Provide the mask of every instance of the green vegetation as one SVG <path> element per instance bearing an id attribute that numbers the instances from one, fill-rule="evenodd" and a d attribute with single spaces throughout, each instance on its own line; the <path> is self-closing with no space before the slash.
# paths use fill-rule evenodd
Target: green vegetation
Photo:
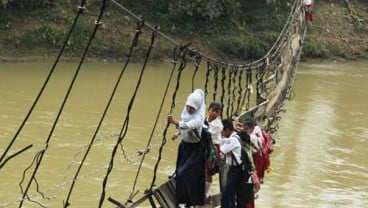
<path id="1" fill-rule="evenodd" d="M 315 39 L 309 38 L 308 37 L 305 41 L 304 48 L 303 47 L 304 54 L 305 56 L 313 58 L 326 58 L 328 53 L 323 43 Z"/>
<path id="2" fill-rule="evenodd" d="M 229 55 L 233 57 L 236 57 L 243 60 L 254 59 L 261 58 L 267 51 L 270 47 L 263 41 L 256 37 L 252 39 L 245 39 L 234 36 L 223 36 L 216 40 L 214 44 L 219 50 L 220 50 Z"/>
<path id="3" fill-rule="evenodd" d="M 139 0 L 119 0 L 121 4 L 152 24 L 159 23 L 161 31 L 181 42 L 190 42 L 195 46 L 216 56 L 231 58 L 242 60 L 259 59 L 272 46 L 283 26 L 288 15 L 293 0 L 275 0 L 273 4 L 267 4 L 261 0 L 178 0 L 174 1 L 160 0 L 151 1 Z M 80 0 L 67 0 L 63 1 L 49 0 L 13 0 L 8 3 L 6 7 L 0 7 L 0 46 L 6 50 L 0 50 L 0 56 L 11 56 L 26 55 L 35 56 L 47 53 L 51 55 L 59 50 L 74 19 Z M 89 57 L 110 58 L 119 58 L 125 53 L 135 28 L 136 20 L 127 14 L 122 14 L 111 5 L 106 12 L 103 21 L 103 25 L 94 40 L 89 53 Z M 303 57 L 320 58 L 329 58 L 335 56 L 346 58 L 352 58 L 366 55 L 365 49 L 348 47 L 347 44 L 341 44 L 341 38 L 332 37 L 327 40 L 317 33 L 326 32 L 324 26 L 312 25 L 305 42 Z M 87 1 L 87 10 L 76 26 L 75 30 L 70 37 L 66 51 L 67 56 L 79 56 L 88 41 L 100 8 L 101 1 Z M 362 17 L 366 14 L 366 10 L 358 10 L 354 15 L 348 14 L 342 14 L 340 18 L 347 23 L 343 27 L 349 24 L 356 33 L 363 34 L 368 34 L 367 20 Z M 155 53 L 155 58 L 161 58 L 170 53 L 171 46 L 167 42 L 156 49 L 161 51 Z M 140 40 L 149 43 L 150 39 L 149 32 Z M 344 28 L 337 34 L 345 38 Z M 320 5 L 328 8 L 329 4 L 321 1 Z M 334 29 L 343 24 L 339 22 L 330 29 Z M 142 55 L 144 50 L 138 47 L 137 51 Z M 346 10 L 336 10 L 336 5 L 333 12 L 340 12 Z M 368 5 L 360 4 L 360 8 Z M 341 3 L 340 8 L 345 7 Z M 363 45 L 357 41 L 357 45 Z"/>

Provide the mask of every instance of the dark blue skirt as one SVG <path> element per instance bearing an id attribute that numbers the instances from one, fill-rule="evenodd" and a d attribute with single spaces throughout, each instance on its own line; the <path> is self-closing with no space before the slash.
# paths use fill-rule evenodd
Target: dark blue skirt
<path id="1" fill-rule="evenodd" d="M 189 206 L 194 205 L 204 205 L 205 199 L 205 164 L 204 151 L 202 146 L 200 142 L 196 143 L 187 143 L 183 141 L 179 144 L 179 148 L 176 166 L 176 193 L 177 203 L 180 204 L 184 203 Z"/>

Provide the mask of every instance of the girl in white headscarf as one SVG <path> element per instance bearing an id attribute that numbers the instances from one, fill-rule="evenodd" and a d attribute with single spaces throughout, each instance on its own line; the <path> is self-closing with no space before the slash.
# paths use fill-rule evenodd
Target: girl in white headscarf
<path id="1" fill-rule="evenodd" d="M 201 145 L 199 135 L 201 135 L 202 128 L 205 117 L 205 95 L 202 89 L 197 89 L 188 96 L 185 106 L 182 112 L 180 121 L 175 119 L 170 115 L 167 119 L 169 123 L 176 125 L 182 138 L 179 148 L 176 166 L 176 192 L 177 204 L 187 206 L 204 205 L 205 197 L 205 158 L 203 146 Z M 177 133 L 173 138 L 175 139 L 178 135 Z"/>

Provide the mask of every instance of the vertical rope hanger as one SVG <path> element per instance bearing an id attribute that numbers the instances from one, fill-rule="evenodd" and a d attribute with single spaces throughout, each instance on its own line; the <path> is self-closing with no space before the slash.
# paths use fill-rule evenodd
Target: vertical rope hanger
<path id="1" fill-rule="evenodd" d="M 176 96 L 180 86 L 181 75 L 186 66 L 187 62 L 186 61 L 186 55 L 188 51 L 187 47 L 188 47 L 189 44 L 186 45 L 178 47 L 174 50 L 173 56 L 173 60 L 174 66 L 173 66 L 174 68 L 179 58 L 180 60 L 180 64 L 178 68 L 178 71 L 176 81 L 176 86 L 174 92 L 172 96 L 172 101 L 169 114 L 173 114 L 172 113 L 176 105 L 175 102 L 176 100 Z M 162 151 L 167 141 L 167 132 L 170 125 L 171 124 L 167 122 L 163 133 L 163 137 L 161 145 L 159 149 L 159 153 L 154 169 L 154 173 L 152 179 L 151 184 L 148 190 L 146 190 L 146 193 L 150 193 L 155 185 L 156 180 L 157 176 L 157 172 L 158 166 L 161 160 L 162 155 Z"/>
<path id="2" fill-rule="evenodd" d="M 73 31 L 74 31 L 75 26 L 78 21 L 80 15 L 84 13 L 85 7 L 84 7 L 86 0 L 82 0 L 77 13 L 75 17 L 72 25 L 68 33 L 61 49 L 60 50 L 58 55 L 50 71 L 39 92 L 31 107 L 28 112 L 17 131 L 9 144 L 5 150 L 0 158 L 0 169 L 12 158 L 20 154 L 33 146 L 32 144 L 27 146 L 24 148 L 18 151 L 3 161 L 3 160 L 10 149 L 19 135 L 29 118 L 44 91 L 50 79 L 53 74 L 58 63 L 65 49 Z"/>
<path id="3" fill-rule="evenodd" d="M 228 71 L 228 77 L 227 92 L 227 105 L 226 112 L 227 118 L 231 118 L 230 111 L 230 104 L 231 94 L 232 78 L 233 71 L 232 69 L 234 68 L 230 68 Z"/>
<path id="4" fill-rule="evenodd" d="M 114 97 L 119 85 L 121 81 L 121 79 L 130 61 L 133 53 L 134 48 L 137 46 L 139 37 L 142 32 L 142 28 L 145 24 L 142 22 L 137 22 L 137 27 L 136 32 L 129 50 L 128 57 L 119 75 L 109 99 L 107 104 L 101 117 L 97 127 L 84 155 L 74 176 L 73 180 L 66 198 L 64 203 L 64 208 L 68 207 L 70 205 L 69 200 L 71 196 L 75 183 L 87 157 L 92 146 L 93 145 L 97 135 L 106 115 Z"/>
<path id="5" fill-rule="evenodd" d="M 155 30 L 152 31 L 151 42 L 149 47 L 146 53 L 144 63 L 141 70 L 136 87 L 129 103 L 126 116 L 121 130 L 119 136 L 115 145 L 112 152 L 109 165 L 105 176 L 102 185 L 102 190 L 99 203 L 99 207 L 102 207 L 105 197 L 106 191 L 106 187 L 108 180 L 109 176 L 112 171 L 114 163 L 114 159 L 119 145 L 123 140 L 127 132 L 129 124 L 129 121 L 131 109 L 135 100 L 136 95 L 140 86 L 142 78 L 146 68 L 147 63 L 157 36 L 157 29 Z"/>
<path id="6" fill-rule="evenodd" d="M 214 88 L 213 97 L 213 101 L 216 101 L 217 90 L 218 86 L 218 79 L 219 65 L 217 62 L 216 65 L 214 67 Z"/>
<path id="7" fill-rule="evenodd" d="M 222 89 L 221 94 L 220 101 L 222 105 L 224 104 L 225 88 L 226 73 L 227 65 L 222 65 L 221 70 L 222 71 L 221 86 Z M 223 118 L 223 111 L 221 111 L 221 118 Z"/>
<path id="8" fill-rule="evenodd" d="M 232 90 L 231 98 L 230 115 L 233 116 L 234 116 L 234 105 L 236 98 L 235 92 L 237 87 L 236 83 L 236 79 L 238 75 L 239 70 L 238 66 L 233 66 L 232 68 L 234 76 L 232 78 L 233 85 Z"/>
<path id="9" fill-rule="evenodd" d="M 242 101 L 241 106 L 245 106 L 245 110 L 249 110 L 250 104 L 250 95 L 252 92 L 252 84 L 251 86 L 252 80 L 252 66 L 250 66 L 250 67 L 246 69 L 246 74 L 245 72 L 246 78 L 246 90 L 244 94 L 243 100 Z M 246 104 L 245 101 L 245 100 L 247 100 Z"/>
<path id="10" fill-rule="evenodd" d="M 168 90 L 170 86 L 173 75 L 176 68 L 177 60 L 180 57 L 174 57 L 173 60 L 173 65 L 165 90 L 160 106 L 159 110 L 156 117 L 154 125 L 147 143 L 146 148 L 146 152 L 148 152 L 150 144 L 160 116 Z M 141 159 L 136 175 L 130 195 L 128 198 L 127 203 L 131 203 L 133 198 L 138 192 L 139 191 L 135 191 L 136 186 L 140 172 L 143 162 L 145 158 L 146 154 L 143 154 L 143 156 Z M 159 153 L 159 158 L 161 158 L 161 154 L 163 149 L 163 147 L 166 143 L 166 139 L 164 139 L 161 145 Z M 155 165 L 154 171 L 154 175 L 157 174 L 157 169 L 160 162 L 160 160 L 158 160 Z M 195 73 L 197 69 L 198 70 L 199 63 L 196 64 Z M 173 111 L 175 105 L 172 105 L 171 112 L 169 113 L 172 113 L 172 109 Z M 181 71 L 185 68 L 181 68 L 179 70 Z M 181 59 L 184 60 L 184 57 Z M 152 187 L 150 187 L 151 191 Z"/>
<path id="11" fill-rule="evenodd" d="M 23 194 L 19 207 L 22 207 L 24 200 L 27 195 L 29 189 L 36 176 L 36 174 L 40 166 L 45 153 L 48 148 L 48 146 L 59 119 L 61 115 L 67 101 L 72 90 L 81 68 L 82 64 L 83 63 L 90 46 L 94 38 L 98 28 L 101 24 L 101 20 L 103 15 L 106 8 L 106 1 L 108 0 L 103 0 L 102 3 L 97 21 L 95 22 L 95 26 L 88 43 L 85 49 L 77 69 L 70 84 L 68 89 L 61 106 L 56 117 L 45 143 L 46 147 L 42 150 L 41 150 L 36 163 L 36 166 L 28 183 Z"/>
<path id="12" fill-rule="evenodd" d="M 238 92 L 237 101 L 236 114 L 238 115 L 240 110 L 240 106 L 242 97 L 243 97 L 242 95 L 243 91 L 242 84 L 242 79 L 244 71 L 244 69 L 243 67 L 240 71 L 240 73 L 238 77 Z"/>
<path id="13" fill-rule="evenodd" d="M 141 30 L 145 24 L 143 20 L 139 19 L 141 20 L 138 20 L 137 24 L 137 28 L 136 32 L 142 33 L 140 32 L 143 32 Z M 125 153 L 122 143 L 121 145 L 120 143 L 122 154 L 125 160 L 129 163 L 131 163 L 132 162 Z M 131 44 L 135 45 L 133 46 L 136 47 L 138 43 L 138 39 Z M 128 63 L 129 62 L 126 62 L 124 67 L 123 67 L 125 71 L 126 66 L 127 68 Z M 130 55 L 127 60 L 128 61 L 132 58 L 131 55 Z"/>
<path id="14" fill-rule="evenodd" d="M 193 52 L 189 54 L 192 56 L 195 56 L 195 65 L 194 72 L 192 76 L 192 93 L 194 90 L 194 84 L 195 78 L 199 68 L 200 62 L 201 64 L 202 57 L 200 56 L 201 55 L 195 52 Z"/>
<path id="15" fill-rule="evenodd" d="M 208 61 L 207 62 L 207 69 L 205 77 L 205 82 L 204 89 L 205 95 L 207 98 L 208 90 L 208 85 L 210 72 L 213 70 L 213 66 L 212 62 Z"/>
<path id="16" fill-rule="evenodd" d="M 263 81 L 264 76 L 266 71 L 266 63 L 263 64 L 257 68 L 256 79 L 257 80 L 256 85 L 256 103 L 257 105 L 263 102 L 265 98 L 262 97 L 262 94 L 264 90 Z"/>

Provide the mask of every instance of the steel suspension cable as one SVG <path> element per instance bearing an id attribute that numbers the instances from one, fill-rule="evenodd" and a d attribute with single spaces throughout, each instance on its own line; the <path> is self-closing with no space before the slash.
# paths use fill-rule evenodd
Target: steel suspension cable
<path id="1" fill-rule="evenodd" d="M 157 126 L 159 118 L 161 114 L 165 99 L 166 100 L 167 95 L 176 66 L 176 63 L 174 63 L 172 69 L 170 73 L 169 79 L 166 86 L 161 103 L 159 109 L 158 113 L 157 113 L 153 128 L 152 129 L 151 133 L 146 146 L 146 150 L 148 151 L 149 146 L 150 146 L 152 138 Z M 141 159 L 136 175 L 133 185 L 131 193 L 127 201 L 131 202 L 133 198 L 138 192 L 138 190 L 136 193 L 135 189 L 142 165 L 145 158 L 146 154 L 143 154 L 143 156 Z M 154 172 L 153 180 L 153 184 L 154 184 L 158 167 L 160 160 L 158 159 L 155 165 Z M 162 149 L 166 142 L 167 141 L 163 141 L 160 147 L 159 156 L 160 159 L 161 157 Z M 198 69 L 198 65 L 200 64 L 196 64 L 196 68 L 195 71 L 199 70 Z M 150 190 L 153 189 L 151 185 Z M 169 112 L 172 113 L 172 112 L 173 111 Z"/>
<path id="2" fill-rule="evenodd" d="M 300 6 L 302 0 L 295 0 L 286 22 L 276 41 L 275 41 L 273 45 L 264 56 L 257 60 L 248 63 L 242 64 L 238 64 L 225 62 L 209 56 L 205 54 L 198 52 L 201 56 L 205 60 L 222 64 L 229 66 L 233 66 L 244 67 L 250 68 L 250 66 L 254 69 L 263 64 L 265 58 L 270 56 L 268 55 L 273 54 L 274 54 L 279 51 L 277 50 L 276 50 L 281 43 L 281 40 L 283 36 L 284 38 L 286 32 L 289 27 L 291 21 Z M 112 3 L 121 10 L 128 13 L 128 14 L 137 19 L 141 21 L 141 18 L 133 13 L 133 12 L 123 6 L 115 0 L 111 0 Z M 165 39 L 177 46 L 180 46 L 180 44 L 160 31 L 156 29 L 151 25 L 147 23 L 144 23 L 152 30 L 156 30 L 157 33 Z M 194 51 L 194 49 L 188 48 L 189 51 Z"/>
<path id="3" fill-rule="evenodd" d="M 142 32 L 141 30 L 144 25 L 143 22 L 138 22 L 136 32 L 131 45 L 129 51 L 126 62 L 122 68 L 109 99 L 107 104 L 101 117 L 93 136 L 91 139 L 89 144 L 81 161 L 72 181 L 70 188 L 64 203 L 64 208 L 68 207 L 70 204 L 69 200 L 71 196 L 75 183 L 89 153 L 94 143 L 98 133 L 101 127 L 105 117 L 109 109 L 111 104 L 122 78 L 125 71 L 131 59 L 133 52 L 134 48 L 137 46 L 139 37 Z"/>
<path id="4" fill-rule="evenodd" d="M 3 163 L 1 163 L 12 146 L 20 133 L 28 120 L 38 102 L 46 87 L 50 79 L 53 74 L 58 63 L 64 51 L 65 47 L 66 47 L 77 22 L 78 22 L 79 16 L 84 13 L 83 12 L 85 9 L 84 5 L 85 5 L 86 0 L 82 0 L 77 13 L 75 17 L 72 25 L 68 33 L 61 49 L 52 67 L 37 96 L 30 108 L 28 112 L 17 131 L 9 144 L 5 150 L 0 158 L 0 169 L 12 158 L 28 149 L 32 147 L 32 145 L 29 145 L 6 159 L 5 159 Z"/>
<path id="5" fill-rule="evenodd" d="M 174 62 L 173 68 L 175 67 L 178 59 L 180 58 L 180 64 L 178 68 L 178 71 L 176 81 L 176 86 L 174 92 L 172 96 L 172 101 L 170 109 L 169 116 L 173 111 L 176 105 L 175 103 L 176 99 L 176 96 L 180 86 L 180 82 L 182 73 L 185 68 L 187 63 L 186 59 L 187 49 L 188 45 L 184 46 L 178 47 L 174 50 L 173 59 L 173 64 Z M 171 123 L 167 122 L 164 130 L 163 135 L 162 143 L 159 149 L 159 154 L 154 169 L 154 173 L 149 190 L 146 191 L 148 192 L 152 192 L 152 190 L 155 185 L 156 178 L 157 176 L 157 172 L 158 166 L 161 160 L 162 152 L 163 148 L 167 141 L 166 134 L 167 136 L 167 131 Z M 180 50 L 178 54 L 175 54 L 176 50 Z"/>
<path id="6" fill-rule="evenodd" d="M 109 176 L 112 171 L 114 163 L 114 160 L 119 144 L 121 144 L 127 132 L 129 125 L 130 113 L 135 100 L 136 95 L 140 87 L 143 75 L 145 71 L 148 60 L 154 45 L 157 34 L 156 30 L 152 31 L 151 41 L 150 45 L 146 53 L 144 63 L 141 70 L 136 87 L 129 103 L 126 116 L 120 133 L 116 143 L 113 149 L 110 160 L 106 175 L 105 175 L 102 186 L 102 190 L 99 203 L 99 207 L 102 207 L 105 197 L 106 191 L 106 187 L 108 180 Z"/>
<path id="7" fill-rule="evenodd" d="M 108 0 L 103 0 L 100 10 L 100 12 L 97 20 L 95 23 L 95 27 L 89 39 L 89 41 L 85 49 L 77 69 L 70 84 L 68 89 L 61 106 L 59 110 L 55 120 L 50 131 L 47 140 L 46 138 L 45 148 L 42 150 L 40 152 L 39 160 L 37 160 L 36 166 L 34 170 L 26 188 L 23 194 L 19 207 L 22 207 L 24 200 L 33 181 L 40 166 L 45 153 L 47 149 L 52 136 L 62 112 L 71 92 L 77 77 L 80 71 L 83 62 L 85 58 L 89 48 L 94 38 L 98 28 L 101 23 L 101 20 L 106 7 L 106 1 Z"/>
<path id="8" fill-rule="evenodd" d="M 33 146 L 33 144 L 29 144 L 31 145 L 28 145 L 15 153 L 14 153 L 8 157 L 3 161 L 4 162 L 0 164 L 0 169 L 10 160 L 23 152 L 27 150 Z"/>

